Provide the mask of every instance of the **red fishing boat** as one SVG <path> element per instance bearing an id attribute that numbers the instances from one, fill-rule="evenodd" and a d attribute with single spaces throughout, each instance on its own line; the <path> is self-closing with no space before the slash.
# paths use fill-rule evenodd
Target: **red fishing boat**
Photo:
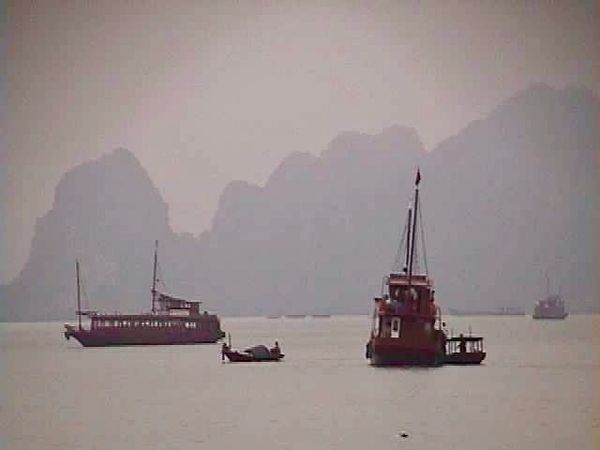
<path id="1" fill-rule="evenodd" d="M 177 298 L 160 292 L 156 289 L 157 277 L 157 242 L 154 257 L 153 280 L 151 292 L 152 304 L 151 312 L 139 314 L 106 314 L 95 311 L 85 311 L 81 310 L 79 262 L 76 262 L 77 290 L 77 312 L 78 322 L 77 326 L 66 324 L 64 334 L 66 339 L 74 338 L 85 347 L 123 346 L 130 345 L 156 345 L 213 343 L 224 337 L 225 333 L 220 329 L 220 320 L 215 314 L 211 314 L 206 311 L 200 311 L 200 302 Z M 89 327 L 85 328 L 82 324 L 82 316 L 87 316 L 89 320 Z"/>
<path id="2" fill-rule="evenodd" d="M 414 200 L 408 211 L 408 217 L 392 273 L 385 277 L 381 296 L 375 298 L 371 332 L 366 351 L 366 356 L 374 366 L 398 365 L 439 365 L 445 363 L 445 346 L 446 336 L 442 328 L 440 308 L 435 303 L 432 279 L 428 276 L 425 255 L 424 239 L 422 225 L 420 229 L 425 267 L 425 273 L 417 273 L 417 257 L 416 246 L 417 226 L 421 221 L 419 206 L 419 194 L 420 172 L 417 171 Z"/>

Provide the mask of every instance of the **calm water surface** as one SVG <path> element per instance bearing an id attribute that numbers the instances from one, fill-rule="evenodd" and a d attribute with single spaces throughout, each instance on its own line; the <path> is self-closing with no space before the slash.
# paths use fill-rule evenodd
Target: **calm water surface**
<path id="1" fill-rule="evenodd" d="M 219 345 L 84 349 L 62 337 L 60 323 L 0 324 L 2 380 L 0 447 L 6 449 L 261 449 L 600 449 L 600 360 L 598 352 L 600 316 L 570 316 L 566 321 L 535 321 L 528 317 L 446 317 L 449 327 L 465 330 L 471 325 L 474 333 L 485 335 L 488 353 L 485 364 L 477 367 L 401 368 L 372 368 L 363 357 L 369 322 L 368 317 L 345 317 L 293 319 L 241 318 L 223 319 L 223 329 L 232 333 L 234 347 L 279 341 L 287 358 L 281 363 L 245 364 L 221 363 Z M 408 439 L 397 436 L 406 430 Z"/>

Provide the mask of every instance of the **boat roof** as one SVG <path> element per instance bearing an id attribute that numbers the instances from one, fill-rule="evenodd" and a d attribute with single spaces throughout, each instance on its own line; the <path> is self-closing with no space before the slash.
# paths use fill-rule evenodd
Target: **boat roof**
<path id="1" fill-rule="evenodd" d="M 454 337 L 449 338 L 445 341 L 450 342 L 456 342 L 465 341 L 469 342 L 482 341 L 484 337 L 476 336 L 467 336 L 459 337 L 461 336 L 456 336 Z"/>
<path id="2" fill-rule="evenodd" d="M 390 273 L 388 280 L 389 285 L 409 285 L 409 278 L 407 274 L 403 273 Z M 424 286 L 431 285 L 431 279 L 427 275 L 423 274 L 415 274 L 411 276 L 410 285 L 417 286 Z"/>
<path id="3" fill-rule="evenodd" d="M 108 314 L 102 313 L 97 313 L 89 316 L 93 319 L 104 320 L 156 320 L 160 321 L 167 320 L 191 320 L 209 316 L 213 317 L 214 315 L 205 311 L 201 314 L 197 315 L 181 315 L 159 314 L 144 313 L 140 314 L 131 314 L 109 313 Z"/>

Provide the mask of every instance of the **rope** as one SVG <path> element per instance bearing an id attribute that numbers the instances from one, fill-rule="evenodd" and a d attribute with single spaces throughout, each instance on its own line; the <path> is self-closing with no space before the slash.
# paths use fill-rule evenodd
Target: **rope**
<path id="1" fill-rule="evenodd" d="M 166 284 L 163 279 L 164 278 L 163 275 L 162 269 L 159 262 L 157 262 L 157 280 L 158 284 L 162 285 L 163 289 L 165 292 L 169 292 L 169 290 Z"/>
<path id="2" fill-rule="evenodd" d="M 404 259 L 405 242 L 407 230 L 407 223 L 405 222 L 401 237 L 401 239 L 393 265 L 392 270 L 397 272 L 401 272 L 403 267 Z"/>
<path id="3" fill-rule="evenodd" d="M 425 241 L 423 223 L 421 209 L 422 211 L 422 207 L 420 207 L 418 213 L 419 211 L 420 232 L 422 244 L 423 252 L 423 256 L 425 268 L 425 274 L 428 275 L 428 267 L 426 253 Z"/>

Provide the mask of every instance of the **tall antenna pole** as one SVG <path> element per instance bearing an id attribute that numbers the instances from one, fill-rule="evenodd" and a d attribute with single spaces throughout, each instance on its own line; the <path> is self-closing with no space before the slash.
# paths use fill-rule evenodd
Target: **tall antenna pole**
<path id="1" fill-rule="evenodd" d="M 78 327 L 80 331 L 82 329 L 81 318 L 81 309 L 80 288 L 80 275 L 79 262 L 77 258 L 76 260 L 76 270 L 77 292 L 77 305 Z"/>
<path id="2" fill-rule="evenodd" d="M 415 184 L 415 201 L 413 218 L 412 231 L 410 246 L 410 255 L 408 269 L 408 283 L 410 287 L 410 283 L 411 284 L 413 265 L 415 245 L 416 227 L 418 207 L 418 201 L 419 187 L 418 187 L 421 178 L 420 174 L 420 170 L 418 168 Z"/>
<path id="3" fill-rule="evenodd" d="M 547 272 L 545 275 L 546 281 L 546 297 L 548 297 L 550 296 L 549 279 Z"/>
<path id="4" fill-rule="evenodd" d="M 157 258 L 158 240 L 156 240 L 155 243 L 154 261 L 153 268 L 152 291 L 151 289 L 152 299 L 152 311 L 154 314 L 155 310 L 155 306 L 156 288 L 156 284 L 157 262 Z"/>

